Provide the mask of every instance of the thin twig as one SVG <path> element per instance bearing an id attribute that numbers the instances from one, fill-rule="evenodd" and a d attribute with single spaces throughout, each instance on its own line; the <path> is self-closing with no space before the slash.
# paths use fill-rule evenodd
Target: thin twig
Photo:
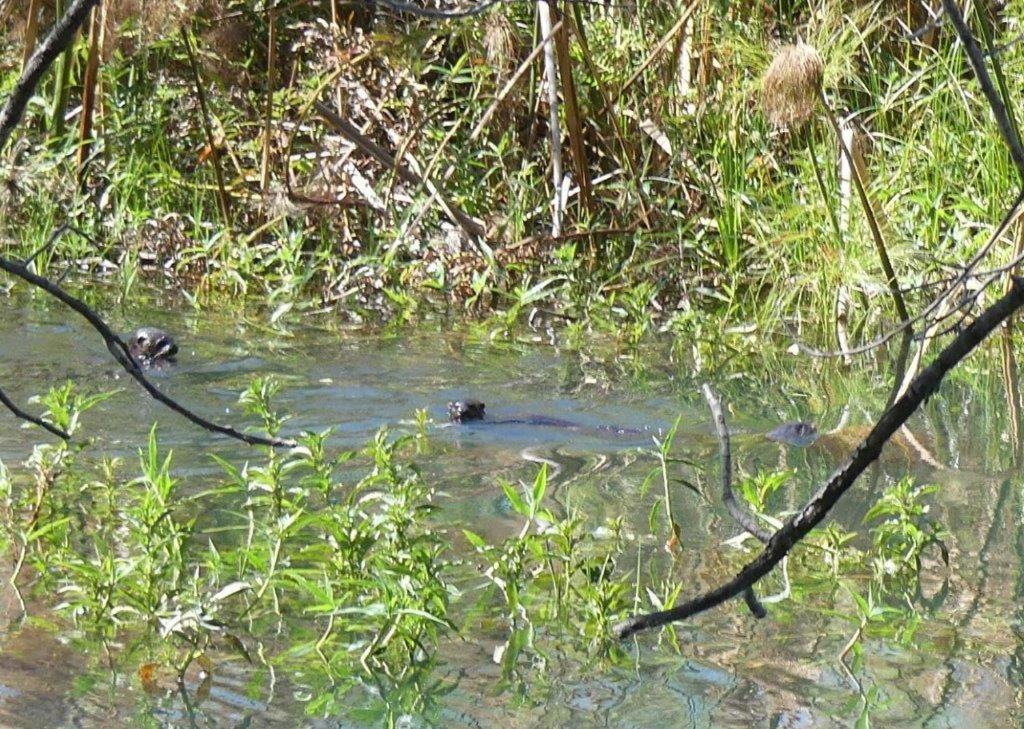
<path id="1" fill-rule="evenodd" d="M 231 427 L 212 422 L 196 414 L 159 390 L 146 377 L 139 365 L 131 355 L 127 346 L 90 307 L 47 279 L 32 272 L 19 263 L 0 256 L 0 269 L 9 273 L 45 291 L 85 318 L 104 340 L 110 353 L 122 368 L 146 390 L 154 399 L 208 431 L 219 433 L 251 445 L 261 445 L 279 447 L 296 447 L 296 442 L 292 440 L 246 434 Z"/>
<path id="2" fill-rule="evenodd" d="M 20 409 L 6 394 L 1 388 L 0 391 L 0 403 L 13 413 L 17 417 L 31 423 L 43 428 L 53 434 L 66 441 L 70 441 L 71 437 L 66 431 L 26 412 Z"/>
<path id="3" fill-rule="evenodd" d="M 960 40 L 971 63 L 976 76 L 989 104 L 1001 135 L 1009 150 L 1011 158 L 1020 175 L 1024 179 L 1024 150 L 1000 95 L 989 75 L 984 60 L 984 56 L 975 38 L 966 24 L 958 7 L 952 0 L 942 0 L 944 9 Z M 818 352 L 798 344 L 799 349 L 813 356 L 843 356 L 862 353 L 877 348 L 915 322 L 928 316 L 939 307 L 945 298 L 967 279 L 973 269 L 988 252 L 997 240 L 1020 213 L 1024 195 L 1023 189 L 991 238 L 975 256 L 954 283 L 918 316 L 904 319 L 899 326 L 880 339 L 847 352 L 833 353 Z M 1019 263 L 1019 257 L 1015 257 L 1013 264 Z"/>
<path id="4" fill-rule="evenodd" d="M 683 11 L 677 21 L 652 49 L 646 58 L 621 87 L 606 101 L 604 106 L 595 118 L 603 118 L 605 114 L 612 110 L 613 106 L 621 97 L 651 65 L 674 37 L 681 31 L 700 4 L 697 0 L 693 0 Z"/>
<path id="5" fill-rule="evenodd" d="M 962 272 L 954 279 L 949 287 L 918 314 L 901 322 L 877 339 L 849 350 L 827 351 L 818 350 L 796 341 L 796 346 L 805 354 L 819 358 L 830 358 L 863 354 L 879 348 L 912 325 L 925 319 L 941 306 L 942 302 L 970 277 L 976 267 L 988 254 L 994 245 L 1005 233 L 1024 211 L 1024 190 L 1022 190 L 986 243 L 964 267 Z M 1008 264 L 1011 268 L 1021 261 L 1015 260 Z"/>
<path id="6" fill-rule="evenodd" d="M 426 189 L 437 196 L 438 201 L 447 214 L 465 231 L 472 241 L 485 237 L 485 230 L 481 224 L 445 198 L 434 184 L 417 174 L 399 161 L 385 149 L 365 136 L 359 129 L 321 102 L 315 102 L 314 106 L 322 118 L 338 133 L 362 151 L 387 167 L 392 168 L 398 176 L 408 183 L 414 185 L 425 185 Z"/>
<path id="7" fill-rule="evenodd" d="M 230 209 L 231 203 L 225 182 L 220 159 L 220 151 L 219 146 L 214 136 L 212 118 L 209 108 L 197 59 L 190 32 L 182 27 L 181 35 L 195 83 L 197 96 L 200 107 L 202 123 L 207 145 L 209 146 L 216 179 L 218 194 L 218 200 L 225 227 L 230 231 L 231 225 Z"/>
<path id="8" fill-rule="evenodd" d="M 23 262 L 23 265 L 29 265 L 42 253 L 54 245 L 60 236 L 70 228 L 69 224 L 65 222 L 54 229 L 49 236 L 46 242 L 29 255 Z"/>
<path id="9" fill-rule="evenodd" d="M 984 62 L 984 56 L 976 40 L 966 24 L 957 4 L 951 0 L 942 0 L 943 7 L 960 40 L 969 59 L 982 90 L 988 102 L 1000 133 L 1009 149 L 1011 157 L 1019 174 L 1024 178 L 1024 149 L 1009 117 L 1002 98 L 992 81 Z"/>
<path id="10" fill-rule="evenodd" d="M 975 321 L 953 340 L 911 384 L 906 393 L 884 412 L 869 434 L 852 453 L 843 467 L 836 471 L 801 511 L 792 517 L 774 534 L 764 550 L 732 579 L 700 596 L 669 609 L 632 617 L 614 627 L 613 632 L 618 638 L 625 638 L 640 631 L 661 626 L 703 612 L 743 593 L 771 571 L 803 537 L 822 521 L 829 511 L 866 468 L 878 458 L 884 445 L 918 408 L 922 403 L 936 392 L 944 377 L 997 327 L 1024 304 L 1024 279 L 1015 276 L 1010 291 L 982 313 Z"/>

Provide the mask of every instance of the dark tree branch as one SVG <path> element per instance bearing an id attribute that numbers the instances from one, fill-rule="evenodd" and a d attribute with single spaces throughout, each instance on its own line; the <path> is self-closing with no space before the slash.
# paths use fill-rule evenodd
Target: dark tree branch
<path id="1" fill-rule="evenodd" d="M 112 356 L 154 399 L 208 431 L 219 433 L 252 445 L 293 447 L 297 444 L 291 440 L 248 435 L 229 426 L 216 424 L 201 417 L 161 392 L 148 380 L 122 340 L 86 304 L 62 290 L 58 285 L 32 272 L 24 265 L 0 256 L 0 269 L 5 271 L 47 292 L 83 316 L 103 338 Z M 68 10 L 33 54 L 0 113 L 0 151 L 4 148 L 13 130 L 20 121 L 27 103 L 33 94 L 42 76 L 53 62 L 72 42 L 75 34 L 92 8 L 98 4 L 99 0 L 74 0 Z M 17 415 L 67 439 L 68 435 L 21 411 L 4 395 L 0 402 Z M 47 243 L 48 246 L 62 230 L 58 229 Z"/>
<path id="2" fill-rule="evenodd" d="M 70 225 L 65 222 L 60 225 L 53 230 L 47 240 L 38 248 L 21 262 L 26 266 L 31 265 L 37 257 L 54 245 L 61 235 L 69 229 Z"/>
<path id="3" fill-rule="evenodd" d="M 403 0 L 363 0 L 370 4 L 377 3 L 394 11 L 431 19 L 451 20 L 465 18 L 482 14 L 497 4 L 511 4 L 519 2 L 526 3 L 533 0 L 485 0 L 459 8 L 446 10 L 428 7 Z M 607 0 L 567 0 L 570 4 L 591 5 L 601 5 L 606 8 L 615 7 L 631 7 L 624 3 L 612 3 Z"/>
<path id="4" fill-rule="evenodd" d="M 372 2 L 378 2 L 382 5 L 398 12 L 403 12 L 422 17 L 447 20 L 465 18 L 481 14 L 497 4 L 509 0 L 485 0 L 461 9 L 444 10 L 426 7 L 401 0 L 368 0 Z"/>
<path id="5" fill-rule="evenodd" d="M 80 300 L 72 296 L 51 281 L 30 271 L 23 265 L 0 256 L 0 269 L 9 273 L 45 291 L 85 318 L 104 340 L 110 353 L 126 372 L 134 379 L 157 401 L 208 431 L 222 434 L 251 445 L 260 445 L 280 447 L 293 447 L 297 444 L 292 440 L 246 434 L 232 427 L 214 423 L 196 414 L 159 390 L 146 377 L 139 365 L 131 355 L 127 346 L 92 309 Z"/>
<path id="6" fill-rule="evenodd" d="M 711 411 L 719 440 L 722 489 L 722 500 L 733 519 L 744 529 L 763 543 L 767 543 L 772 535 L 757 524 L 755 519 L 746 513 L 736 501 L 732 487 L 731 448 L 729 435 L 720 401 L 709 383 L 704 383 L 702 390 Z M 760 619 L 766 616 L 767 612 L 756 596 L 752 586 L 744 590 L 744 600 L 754 616 Z"/>
<path id="7" fill-rule="evenodd" d="M 997 327 L 1024 304 L 1024 279 L 1014 276 L 1009 292 L 984 311 L 938 355 L 936 359 L 912 381 L 906 392 L 884 413 L 868 435 L 853 452 L 843 467 L 837 470 L 801 511 L 792 517 L 774 534 L 761 554 L 748 564 L 730 581 L 698 597 L 666 610 L 635 616 L 617 625 L 613 630 L 617 637 L 624 638 L 643 630 L 661 626 L 703 612 L 743 593 L 771 571 L 803 537 L 822 521 L 829 511 L 866 468 L 878 458 L 885 443 L 907 420 L 914 411 L 937 390 L 944 376 L 962 360 Z"/>
<path id="8" fill-rule="evenodd" d="M 39 81 L 52 63 L 72 42 L 76 33 L 93 7 L 98 4 L 100 0 L 74 0 L 64 15 L 53 27 L 51 31 L 32 55 L 0 114 L 0 151 L 2 151 L 14 129 L 20 121 L 27 103 L 34 93 Z"/>
<path id="9" fill-rule="evenodd" d="M 1020 176 L 1024 180 L 1024 149 L 1009 117 L 1002 98 L 992 81 L 985 65 L 984 56 L 975 38 L 966 24 L 959 8 L 953 0 L 943 0 L 942 4 L 949 19 L 964 47 L 983 92 L 989 104 L 999 130 L 1009 149 L 1011 157 Z"/>
<path id="10" fill-rule="evenodd" d="M 40 427 L 61 438 L 66 441 L 70 441 L 71 437 L 67 432 L 55 426 L 20 409 L 6 394 L 1 388 L 0 390 L 0 403 L 13 413 L 17 417 Z"/>

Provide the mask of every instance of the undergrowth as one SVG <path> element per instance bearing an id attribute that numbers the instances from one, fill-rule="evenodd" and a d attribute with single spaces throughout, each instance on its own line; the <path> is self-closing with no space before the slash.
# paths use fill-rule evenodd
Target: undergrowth
<path id="1" fill-rule="evenodd" d="M 80 643 L 102 645 L 113 663 L 137 661 L 137 679 L 148 694 L 161 694 L 158 677 L 168 673 L 182 681 L 195 663 L 209 680 L 229 658 L 284 671 L 301 691 L 311 716 L 345 714 L 348 691 L 370 680 L 391 698 L 377 709 L 392 722 L 401 713 L 428 711 L 430 673 L 443 646 L 469 640 L 483 625 L 488 636 L 504 636 L 494 653 L 506 689 L 542 681 L 550 656 L 566 652 L 583 666 L 621 663 L 628 655 L 612 636 L 611 625 L 629 613 L 668 606 L 694 590 L 693 580 L 656 554 L 683 555 L 671 509 L 653 509 L 646 524 L 626 514 L 598 524 L 570 507 L 562 517 L 553 512 L 546 466 L 530 484 L 500 484 L 519 527 L 494 542 L 469 529 L 451 530 L 436 502 L 436 490 L 409 461 L 427 436 L 423 423 L 407 436 L 380 431 L 362 451 L 331 452 L 326 433 L 304 435 L 299 446 L 285 453 L 271 448 L 241 465 L 217 458 L 222 474 L 213 484 L 190 484 L 175 475 L 173 454 L 161 449 L 155 426 L 135 465 L 85 456 L 80 417 L 106 395 L 84 396 L 67 384 L 46 395 L 47 418 L 67 429 L 79 444 L 38 445 L 22 469 L 0 468 L 0 540 L 15 566 L 10 581 L 30 613 L 53 609 Z M 872 536 L 866 549 L 855 547 L 854 536 L 835 525 L 814 533 L 794 563 L 765 581 L 764 592 L 783 587 L 765 602 L 796 601 L 786 611 L 812 610 L 825 595 L 848 595 L 856 609 L 840 613 L 855 626 L 840 659 L 851 653 L 855 671 L 867 638 L 910 640 L 923 618 L 919 580 L 934 545 L 948 561 L 942 528 L 927 516 L 928 488 L 916 488 L 906 479 L 891 486 L 865 518 Z M 774 526 L 782 516 L 770 506 L 792 474 L 764 472 L 742 482 L 738 490 L 756 516 Z M 275 382 L 257 379 L 242 396 L 241 403 L 273 435 L 285 420 L 272 407 Z M 652 479 L 663 480 L 665 503 L 701 494 L 673 493 L 679 462 L 672 459 L 674 429 L 656 452 Z M 734 548 L 723 554 L 722 570 L 734 569 L 745 556 Z M 364 475 L 353 482 L 338 477 L 342 465 L 357 465 Z M 664 639 L 679 650 L 680 638 L 670 626 Z"/>
<path id="2" fill-rule="evenodd" d="M 911 41 L 903 29 L 925 21 L 914 3 L 696 3 L 692 18 L 670 37 L 683 9 L 674 2 L 647 2 L 639 12 L 591 4 L 566 5 L 568 60 L 576 92 L 562 88 L 563 161 L 570 190 L 563 236 L 550 238 L 551 160 L 541 60 L 529 68 L 475 135 L 478 124 L 537 40 L 532 4 L 504 3 L 480 17 L 440 24 L 388 11 L 356 12 L 347 4 L 288 4 L 270 14 L 227 0 L 196 5 L 189 14 L 159 10 L 136 16 L 129 2 L 110 9 L 93 136 L 84 165 L 77 162 L 85 39 L 70 53 L 68 83 L 51 71 L 2 165 L 7 184 L 0 235 L 15 254 L 34 251 L 63 223 L 72 226 L 34 260 L 40 270 L 121 268 L 125 287 L 142 271 L 170 276 L 201 303 L 244 292 L 273 312 L 335 309 L 352 318 L 416 321 L 425 309 L 452 306 L 502 326 L 542 311 L 551 322 L 621 332 L 627 342 L 662 332 L 678 337 L 699 336 L 706 322 L 778 332 L 785 318 L 830 340 L 837 299 L 849 302 L 849 331 L 869 331 L 892 318 L 884 280 L 857 198 L 840 189 L 837 140 L 820 111 L 801 134 L 772 129 L 762 115 L 760 80 L 780 42 L 804 38 L 824 59 L 823 89 L 833 108 L 861 129 L 867 188 L 885 234 L 899 281 L 913 301 L 929 293 L 921 289 L 975 250 L 1018 183 L 956 44 L 945 27 Z M 328 102 L 372 140 L 430 179 L 448 202 L 484 222 L 488 243 L 474 246 L 425 185 L 413 185 L 339 136 L 309 108 L 314 101 Z M 1024 56 L 1023 45 L 1008 42 L 993 59 L 1012 90 Z M 975 10 L 976 27 L 990 22 L 996 45 L 1019 20 L 1012 3 L 994 16 Z M 9 33 L 2 53 L 9 62 L 21 56 L 24 35 Z M 588 200 L 576 192 L 581 168 L 593 183 Z M 198 91 L 207 98 L 213 129 L 205 131 Z M 19 65 L 8 62 L 0 84 L 10 89 Z"/>

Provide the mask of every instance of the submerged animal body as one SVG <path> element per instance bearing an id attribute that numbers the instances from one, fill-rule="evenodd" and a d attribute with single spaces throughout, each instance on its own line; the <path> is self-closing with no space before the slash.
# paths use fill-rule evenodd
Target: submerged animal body
<path id="1" fill-rule="evenodd" d="M 479 400 L 471 398 L 449 402 L 447 408 L 450 421 L 455 424 L 462 424 L 474 422 L 486 422 L 493 425 L 514 424 L 543 426 L 579 430 L 594 430 L 623 435 L 637 435 L 650 432 L 650 428 L 625 428 L 609 425 L 593 427 L 586 426 L 565 419 L 536 415 L 498 420 L 485 420 L 485 404 Z M 798 447 L 806 447 L 815 443 L 819 438 L 819 432 L 814 424 L 804 421 L 795 421 L 781 425 L 764 435 L 767 440 Z"/>
<path id="2" fill-rule="evenodd" d="M 540 415 L 534 415 L 496 420 L 485 420 L 485 405 L 482 401 L 475 399 L 464 399 L 450 402 L 447 406 L 450 422 L 454 424 L 464 424 L 474 422 L 485 422 L 491 425 L 528 425 L 558 428 L 581 431 L 598 431 L 610 433 L 617 435 L 638 435 L 648 432 L 648 428 L 628 428 L 609 425 L 590 426 L 564 419 Z"/>
<path id="3" fill-rule="evenodd" d="M 797 421 L 783 424 L 764 435 L 768 440 L 800 447 L 810 446 L 818 440 L 819 432 L 816 426 L 806 421 Z"/>
<path id="4" fill-rule="evenodd" d="M 871 428 L 864 426 L 854 426 L 822 434 L 814 424 L 806 421 L 791 421 L 780 425 L 765 433 L 750 433 L 739 437 L 762 439 L 788 446 L 800 448 L 812 448 L 816 451 L 823 452 L 836 459 L 844 459 L 867 435 Z M 485 403 L 474 398 L 448 402 L 448 413 L 452 424 L 481 422 L 493 425 L 531 425 L 561 428 L 575 431 L 617 435 L 641 435 L 652 432 L 651 428 L 622 428 L 606 425 L 593 427 L 558 418 L 534 415 L 498 420 L 485 420 Z M 938 470 L 945 468 L 924 443 L 908 430 L 904 429 L 893 437 L 882 452 L 882 460 L 909 466 L 924 465 Z"/>
<path id="5" fill-rule="evenodd" d="M 174 340 L 167 332 L 155 327 L 140 327 L 129 335 L 128 347 L 133 358 L 143 367 L 159 366 L 163 364 L 173 362 L 178 351 L 178 347 Z"/>

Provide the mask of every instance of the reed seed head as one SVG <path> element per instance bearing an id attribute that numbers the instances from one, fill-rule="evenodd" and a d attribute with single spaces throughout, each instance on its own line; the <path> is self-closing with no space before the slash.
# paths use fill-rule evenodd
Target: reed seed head
<path id="1" fill-rule="evenodd" d="M 765 74 L 762 81 L 764 112 L 767 118 L 776 127 L 797 130 L 810 120 L 819 97 L 824 75 L 824 63 L 822 57 L 814 47 L 799 41 L 796 45 L 786 45 L 779 50 Z"/>
<path id="2" fill-rule="evenodd" d="M 484 19 L 484 34 L 483 41 L 488 64 L 494 71 L 499 82 L 503 82 L 508 76 L 516 56 L 515 39 L 515 33 L 512 24 L 503 13 L 491 13 Z"/>

